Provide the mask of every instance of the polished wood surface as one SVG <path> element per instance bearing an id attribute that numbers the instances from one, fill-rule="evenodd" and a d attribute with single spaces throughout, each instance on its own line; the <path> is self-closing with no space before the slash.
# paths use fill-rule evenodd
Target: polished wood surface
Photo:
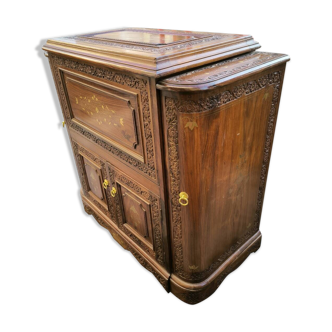
<path id="1" fill-rule="evenodd" d="M 153 45 L 161 46 L 159 45 L 165 45 L 192 40 L 200 38 L 208 37 L 208 35 L 196 37 L 193 35 L 189 35 L 185 34 L 185 32 L 181 35 L 169 33 L 165 33 L 156 31 L 132 31 L 128 29 L 118 31 L 101 33 L 100 33 L 89 36 L 90 38 L 97 39 L 111 40 L 125 42 Z"/>
<path id="2" fill-rule="evenodd" d="M 180 91 L 198 91 L 212 89 L 234 82 L 249 76 L 258 71 L 263 70 L 268 66 L 275 66 L 290 60 L 289 56 L 282 54 L 262 52 L 249 52 L 249 53 L 235 57 L 209 65 L 177 75 L 170 77 L 159 82 L 157 86 L 159 90 Z"/>
<path id="3" fill-rule="evenodd" d="M 157 179 L 157 165 L 161 159 L 155 156 L 160 153 L 160 143 L 154 131 L 158 131 L 159 127 L 154 125 L 158 122 L 151 106 L 152 100 L 149 79 L 133 74 L 126 74 L 108 69 L 94 67 L 88 64 L 50 54 L 49 58 L 57 84 L 58 92 L 62 106 L 67 127 L 101 146 L 117 159 L 138 171 L 155 182 L 161 182 L 161 179 Z M 68 77 L 74 76 L 76 81 L 85 86 L 92 87 L 105 92 L 103 96 L 104 104 L 97 101 L 99 113 L 88 105 L 95 101 L 86 90 L 73 90 L 72 98 L 67 86 Z M 119 129 L 106 131 L 107 135 L 100 131 L 96 119 L 102 121 L 101 128 L 123 128 L 121 121 L 125 126 L 124 118 L 127 118 L 126 125 L 134 131 L 138 138 L 136 146 L 126 145 L 127 141 L 123 129 Z M 80 106 L 81 102 L 76 104 L 77 95 L 90 97 L 92 102 L 87 104 L 89 108 L 84 111 L 85 104 Z M 82 121 L 76 119 L 72 107 L 80 117 Z M 121 99 L 127 100 L 127 106 L 122 105 Z M 104 120 L 111 116 L 111 125 Z M 101 109 L 106 116 L 100 118 Z M 108 104 L 110 110 L 105 109 Z M 83 94 L 74 94 L 81 91 Z M 83 113 L 90 111 L 89 115 Z"/>
<path id="4" fill-rule="evenodd" d="M 189 73 L 160 82 L 157 86 L 163 91 L 161 95 L 168 184 L 168 189 L 171 231 L 172 263 L 171 290 L 176 296 L 189 303 L 196 303 L 213 293 L 225 276 L 239 265 L 230 259 L 240 251 L 240 256 L 236 259 L 239 263 L 252 251 L 256 251 L 260 241 L 253 240 L 260 237 L 259 226 L 280 96 L 287 56 L 281 56 L 283 60 L 271 65 L 276 56 L 265 52 L 264 57 L 273 61 L 264 61 L 247 72 L 248 65 L 243 65 L 246 58 L 253 55 L 245 55 L 198 69 L 202 76 L 196 76 L 199 85 L 205 84 L 204 89 L 179 89 L 173 85 L 168 86 L 170 80 L 175 81 L 181 86 L 183 76 L 193 77 L 195 73 Z M 209 89 L 210 79 L 207 79 L 210 68 L 216 66 L 220 71 L 213 74 L 217 81 L 228 69 L 233 73 L 243 72 L 242 76 L 235 79 L 233 75 L 227 75 L 229 81 L 213 84 L 214 88 Z M 179 201 L 179 195 L 183 191 L 188 195 L 188 205 L 184 206 Z"/>
<path id="5" fill-rule="evenodd" d="M 54 39 L 45 44 L 73 150 L 82 187 L 81 194 L 86 212 L 93 215 L 102 226 L 108 229 L 121 246 L 130 251 L 142 265 L 154 275 L 164 288 L 186 303 L 193 304 L 203 301 L 217 289 L 226 276 L 238 267 L 249 255 L 260 247 L 261 237 L 259 226 L 285 68 L 289 57 L 281 54 L 249 52 L 258 47 L 249 36 L 152 29 L 125 28 L 66 39 Z M 137 65 L 144 56 L 157 59 L 151 71 L 138 69 Z M 162 79 L 158 67 L 166 58 L 170 66 L 168 73 L 182 72 Z M 96 49 L 89 56 L 75 53 L 77 46 Z M 114 49 L 126 66 L 117 66 Z M 99 56 L 99 51 L 110 56 L 105 63 Z M 212 62 L 224 57 L 230 57 L 224 61 Z M 206 58 L 212 47 L 214 55 Z M 128 62 L 128 53 L 134 60 Z M 245 40 L 249 48 L 242 47 Z M 147 66 L 145 59 L 140 65 Z"/>
<path id="6" fill-rule="evenodd" d="M 151 246 L 153 241 L 152 236 L 151 208 L 151 205 L 141 199 L 131 191 L 125 187 L 118 184 L 118 188 L 119 188 L 122 199 L 123 212 L 124 226 L 129 228 L 130 231 L 135 233 L 136 231 L 138 238 L 139 237 L 143 240 L 141 241 L 148 242 Z"/>
<path id="7" fill-rule="evenodd" d="M 273 88 L 269 87 L 209 112 L 197 113 L 180 113 L 178 119 L 178 144 L 180 180 L 180 190 L 188 193 L 190 201 L 187 207 L 181 208 L 183 233 L 183 264 L 185 273 L 189 274 L 203 272 L 214 263 L 231 247 L 237 243 L 253 225 L 255 217 L 260 178 L 263 159 L 265 137 L 268 123 L 269 109 L 273 93 Z"/>
<path id="8" fill-rule="evenodd" d="M 125 234 L 141 248 L 145 254 L 154 259 L 159 268 L 165 268 L 169 271 L 169 264 L 167 252 L 168 248 L 168 240 L 167 233 L 163 227 L 164 222 L 162 211 L 163 206 L 161 200 L 158 195 L 148 190 L 144 185 L 148 181 L 144 181 L 144 184 L 139 183 L 121 170 L 108 163 L 108 171 L 110 179 L 110 186 L 116 189 L 116 195 L 113 196 L 112 203 L 114 210 L 114 215 L 111 214 L 111 220 L 118 226 L 118 230 Z"/>
<path id="9" fill-rule="evenodd" d="M 128 91 L 103 86 L 97 83 L 90 82 L 82 78 L 78 78 L 65 74 L 64 77 L 70 105 L 73 116 L 72 119 L 77 120 L 84 125 L 106 136 L 109 140 L 117 142 L 119 146 L 123 146 L 129 149 L 134 153 L 138 153 L 143 159 L 143 151 L 141 130 L 140 126 L 141 117 L 139 111 L 137 94 L 131 93 Z"/>
<path id="10" fill-rule="evenodd" d="M 112 211 L 110 209 L 112 203 L 110 195 L 108 193 L 107 188 L 105 189 L 103 185 L 105 180 L 109 181 L 109 177 L 107 171 L 107 166 L 104 160 L 98 156 L 93 152 L 85 148 L 76 142 L 72 140 L 72 145 L 76 163 L 78 171 L 82 186 L 86 196 L 91 199 L 91 200 L 105 215 L 110 216 Z"/>
<path id="11" fill-rule="evenodd" d="M 89 186 L 92 193 L 100 200 L 105 202 L 105 193 L 104 195 L 102 184 L 103 182 L 101 173 L 99 169 L 86 159 L 84 157 L 84 162 Z"/>
<path id="12" fill-rule="evenodd" d="M 43 49 L 46 51 L 53 52 L 85 61 L 92 61 L 97 64 L 116 69 L 124 70 L 152 77 L 161 77 L 182 71 L 184 63 L 188 69 L 201 65 L 258 49 L 260 45 L 249 35 L 217 33 L 139 28 L 122 28 L 103 32 L 49 39 Z"/>

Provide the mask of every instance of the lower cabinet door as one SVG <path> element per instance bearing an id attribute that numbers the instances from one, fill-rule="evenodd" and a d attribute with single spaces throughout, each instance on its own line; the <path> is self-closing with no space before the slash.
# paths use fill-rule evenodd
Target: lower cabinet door
<path id="1" fill-rule="evenodd" d="M 156 260 L 160 265 L 165 265 L 165 258 L 162 237 L 162 232 L 160 202 L 160 198 L 119 170 L 113 167 L 111 164 L 107 163 L 111 182 L 111 195 L 115 204 L 117 225 L 126 234 L 148 254 Z"/>
<path id="2" fill-rule="evenodd" d="M 105 161 L 93 152 L 88 150 L 76 142 L 72 140 L 72 145 L 76 161 L 78 171 L 84 195 L 86 197 L 107 216 L 114 222 L 116 222 L 115 215 L 115 208 L 113 204 L 110 189 L 110 180 L 107 168 L 107 165 Z"/>
<path id="3" fill-rule="evenodd" d="M 127 188 L 123 186 L 118 185 L 119 191 L 119 195 L 121 195 L 121 201 L 123 209 L 123 219 L 124 221 L 123 226 L 127 228 L 130 232 L 134 234 L 148 245 L 153 250 L 152 226 L 151 217 L 151 205 L 140 198 Z"/>
<path id="4" fill-rule="evenodd" d="M 163 244 L 161 203 L 159 197 L 100 157 L 94 152 L 87 149 L 72 139 L 72 145 L 75 158 L 84 196 L 115 224 L 119 229 L 129 237 L 151 257 L 158 262 L 162 267 L 166 265 L 165 249 Z"/>

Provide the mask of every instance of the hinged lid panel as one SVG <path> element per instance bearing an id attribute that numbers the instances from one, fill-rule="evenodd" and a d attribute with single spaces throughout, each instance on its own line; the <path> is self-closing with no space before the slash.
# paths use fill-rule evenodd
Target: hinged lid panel
<path id="1" fill-rule="evenodd" d="M 251 52 L 249 53 L 211 64 L 164 79 L 158 82 L 157 88 L 161 90 L 187 91 L 204 90 L 210 89 L 230 83 L 233 80 L 237 80 L 246 77 L 254 72 L 258 72 L 270 66 L 285 62 L 289 60 L 289 56 L 282 54 L 262 52 Z"/>
<path id="2" fill-rule="evenodd" d="M 216 33 L 140 28 L 123 28 L 101 32 L 60 38 L 54 38 L 47 41 L 44 50 L 55 53 L 68 55 L 79 59 L 97 62 L 113 67 L 119 67 L 151 76 L 160 76 L 181 71 L 200 65 L 257 49 L 261 46 L 249 35 Z"/>

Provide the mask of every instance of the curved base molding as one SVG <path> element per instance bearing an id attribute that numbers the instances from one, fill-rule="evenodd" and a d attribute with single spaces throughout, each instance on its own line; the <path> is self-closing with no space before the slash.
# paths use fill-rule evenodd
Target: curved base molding
<path id="1" fill-rule="evenodd" d="M 260 248 L 262 235 L 259 230 L 220 266 L 215 272 L 202 282 L 198 283 L 189 283 L 182 280 L 175 275 L 171 274 L 170 283 L 170 291 L 182 301 L 193 305 L 202 302 L 214 293 L 228 275 L 240 266 L 251 253 L 256 252 Z"/>
<path id="2" fill-rule="evenodd" d="M 107 217 L 100 212 L 97 207 L 92 204 L 83 194 L 81 190 L 81 194 L 85 212 L 90 215 L 92 215 L 101 226 L 105 228 L 110 232 L 112 236 L 124 249 L 129 250 L 143 267 L 144 267 L 154 275 L 168 293 L 169 291 L 169 280 L 170 274 L 161 266 L 157 262 L 153 262 L 150 257 L 140 250 L 134 242 L 118 229 L 114 226 L 113 226 L 111 221 L 106 219 Z"/>
<path id="3" fill-rule="evenodd" d="M 257 251 L 261 244 L 261 235 L 260 230 L 256 233 L 222 264 L 216 271 L 203 281 L 198 283 L 189 283 L 179 278 L 174 274 L 170 274 L 162 267 L 158 263 L 154 262 L 131 241 L 125 234 L 121 234 L 121 230 L 117 229 L 102 213 L 98 212 L 98 208 L 81 193 L 85 212 L 93 216 L 100 225 L 109 230 L 114 239 L 125 249 L 130 251 L 139 262 L 144 267 L 154 275 L 167 292 L 171 292 L 182 301 L 189 304 L 196 304 L 203 301 L 214 293 L 226 277 L 243 263 L 244 260 L 252 253 Z"/>

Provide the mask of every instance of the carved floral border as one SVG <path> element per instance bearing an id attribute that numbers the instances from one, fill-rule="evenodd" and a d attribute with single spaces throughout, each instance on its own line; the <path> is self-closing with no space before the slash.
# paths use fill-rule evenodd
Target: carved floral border
<path id="1" fill-rule="evenodd" d="M 238 73 L 274 60 L 285 56 L 282 54 L 262 52 L 252 52 L 247 54 L 234 57 L 230 59 L 224 60 L 214 64 L 205 66 L 191 71 L 186 72 L 182 74 L 165 79 L 163 82 L 166 83 L 197 84 L 204 84 L 213 81 L 219 80 Z M 209 72 L 213 69 L 217 69 L 215 68 L 219 68 L 219 72 L 209 76 L 204 76 L 200 78 L 195 78 L 191 79 L 186 77 L 192 76 L 193 74 Z M 226 69 L 230 64 L 239 62 L 240 61 L 242 62 L 240 64 L 230 68 L 231 69 Z M 221 68 L 224 66 L 226 68 Z"/>
<path id="2" fill-rule="evenodd" d="M 280 95 L 281 75 L 283 75 L 279 70 L 262 76 L 256 80 L 252 80 L 234 87 L 230 90 L 223 91 L 198 100 L 165 98 L 165 110 L 167 137 L 169 172 L 171 212 L 172 232 L 173 238 L 174 272 L 181 278 L 192 281 L 200 281 L 204 279 L 214 271 L 230 256 L 253 235 L 259 230 L 259 224 L 261 216 L 262 207 L 272 143 Z M 180 191 L 180 168 L 178 146 L 178 113 L 189 113 L 209 111 L 238 99 L 244 95 L 248 95 L 264 88 L 268 86 L 273 86 L 274 88 L 268 121 L 260 180 L 255 217 L 253 225 L 241 239 L 206 269 L 200 272 L 188 272 L 184 271 L 182 235 L 181 206 L 178 201 L 178 195 Z"/>
<path id="3" fill-rule="evenodd" d="M 115 156 L 134 167 L 141 172 L 156 180 L 155 152 L 154 151 L 152 123 L 152 117 L 149 102 L 149 85 L 148 80 L 131 75 L 117 72 L 107 68 L 101 68 L 66 58 L 49 53 L 49 59 L 62 108 L 67 125 L 90 140 L 102 147 Z M 139 90 L 141 102 L 143 118 L 143 128 L 145 140 L 145 146 L 147 159 L 147 163 L 143 163 L 97 136 L 72 121 L 71 120 L 70 108 L 68 102 L 59 67 L 59 66 L 74 70 L 113 82 L 122 85 Z"/>

